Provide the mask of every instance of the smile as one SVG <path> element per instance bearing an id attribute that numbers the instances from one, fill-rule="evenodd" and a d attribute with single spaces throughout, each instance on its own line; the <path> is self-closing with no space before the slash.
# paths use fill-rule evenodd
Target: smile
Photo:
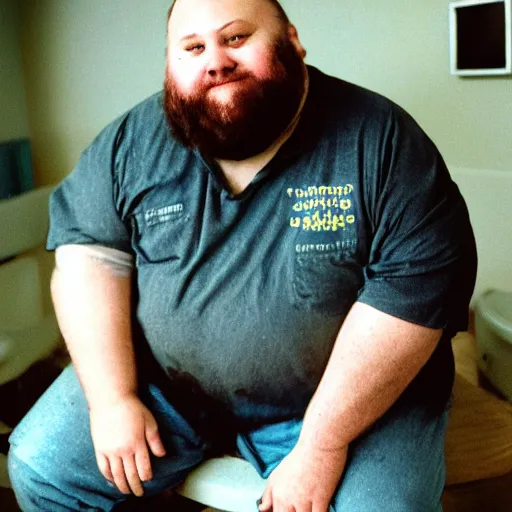
<path id="1" fill-rule="evenodd" d="M 245 77 L 240 77 L 240 78 L 224 80 L 216 83 L 212 84 L 211 89 L 215 88 L 233 84 L 241 81 L 245 79 Z"/>

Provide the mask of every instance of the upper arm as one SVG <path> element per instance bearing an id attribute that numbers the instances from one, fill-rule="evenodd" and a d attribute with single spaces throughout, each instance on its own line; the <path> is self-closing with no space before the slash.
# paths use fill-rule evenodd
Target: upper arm
<path id="1" fill-rule="evenodd" d="M 356 302 L 351 309 L 345 320 L 340 331 L 340 337 L 344 340 L 354 340 L 354 347 L 364 346 L 365 350 L 373 354 L 377 360 L 387 360 L 404 358 L 419 361 L 420 365 L 416 371 L 425 363 L 434 350 L 441 337 L 443 330 L 439 328 L 433 328 L 417 324 L 391 315 L 362 302 Z"/>
<path id="2" fill-rule="evenodd" d="M 408 115 L 397 108 L 391 119 L 378 181 L 373 179 L 373 189 L 368 192 L 373 230 L 368 260 L 364 270 L 365 282 L 358 300 L 394 317 L 416 324 L 437 329 L 445 329 L 452 334 L 466 327 L 469 302 L 473 289 L 476 271 L 476 254 L 475 243 L 466 205 L 456 185 L 451 179 L 443 159 L 431 141 Z"/>
<path id="3" fill-rule="evenodd" d="M 121 206 L 123 199 L 120 190 L 121 171 L 127 156 L 126 143 L 123 139 L 124 133 L 124 123 L 120 119 L 107 127 L 84 152 L 74 170 L 53 192 L 50 201 L 50 229 L 47 241 L 47 249 L 52 250 L 59 246 L 70 244 L 87 244 L 100 245 L 129 253 L 131 249 L 129 227 L 122 215 Z"/>

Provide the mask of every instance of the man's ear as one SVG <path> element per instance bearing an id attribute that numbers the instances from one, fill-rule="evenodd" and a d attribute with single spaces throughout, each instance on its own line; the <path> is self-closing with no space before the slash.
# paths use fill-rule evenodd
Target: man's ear
<path id="1" fill-rule="evenodd" d="M 288 33 L 289 39 L 297 51 L 300 56 L 304 59 L 305 58 L 307 53 L 305 49 L 302 45 L 299 39 L 298 32 L 295 26 L 291 24 L 288 27 Z"/>

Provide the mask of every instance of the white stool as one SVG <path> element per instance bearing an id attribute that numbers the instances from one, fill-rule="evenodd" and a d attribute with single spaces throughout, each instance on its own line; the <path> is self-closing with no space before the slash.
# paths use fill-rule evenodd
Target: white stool
<path id="1" fill-rule="evenodd" d="M 251 464 L 243 459 L 230 456 L 211 459 L 203 463 L 189 475 L 185 481 L 177 490 L 179 494 L 193 501 L 227 512 L 258 512 L 257 502 L 261 497 L 265 489 L 266 481 L 260 477 Z"/>

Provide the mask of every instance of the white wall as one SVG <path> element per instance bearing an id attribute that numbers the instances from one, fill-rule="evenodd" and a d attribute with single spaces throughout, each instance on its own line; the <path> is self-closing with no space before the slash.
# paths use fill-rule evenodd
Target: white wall
<path id="1" fill-rule="evenodd" d="M 512 292 L 512 172 L 507 172 L 491 170 L 462 168 L 455 167 L 450 169 L 453 179 L 458 185 L 467 203 L 476 240 L 479 260 L 475 297 L 490 288 L 495 288 Z"/>
<path id="2" fill-rule="evenodd" d="M 149 95 L 161 88 L 164 67 L 166 16 L 169 0 L 152 0 L 148 3 L 137 0 L 25 0 L 22 4 L 22 34 L 34 153 L 34 160 L 37 182 L 47 184 L 59 181 L 70 172 L 83 149 L 106 124 Z"/>
<path id="3" fill-rule="evenodd" d="M 382 93 L 400 104 L 414 116 L 438 145 L 446 160 L 454 166 L 512 171 L 512 77 L 474 78 L 455 77 L 449 74 L 449 43 L 448 0 L 381 0 L 377 2 L 362 2 L 358 0 L 317 0 L 311 3 L 300 0 L 282 0 L 296 24 L 304 44 L 309 52 L 309 61 L 330 73 Z"/>
<path id="4" fill-rule="evenodd" d="M 19 138 L 27 137 L 29 132 L 25 89 L 22 71 L 22 58 L 20 44 L 18 7 L 18 0 L 0 0 L 0 141 L 4 141 Z"/>

